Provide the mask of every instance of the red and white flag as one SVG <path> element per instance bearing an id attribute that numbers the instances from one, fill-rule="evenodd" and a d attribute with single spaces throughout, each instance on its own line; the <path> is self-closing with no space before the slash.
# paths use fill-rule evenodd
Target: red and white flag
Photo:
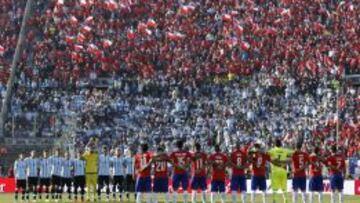
<path id="1" fill-rule="evenodd" d="M 85 48 L 81 45 L 76 44 L 75 46 L 74 44 L 74 50 L 78 52 L 83 50 Z"/>
<path id="2" fill-rule="evenodd" d="M 106 9 L 110 11 L 114 11 L 114 10 L 118 9 L 118 5 L 117 2 L 116 2 L 113 0 L 107 0 L 105 3 Z"/>
<path id="3" fill-rule="evenodd" d="M 103 48 L 108 48 L 112 46 L 113 42 L 111 40 L 107 39 L 106 39 L 104 40 L 103 40 L 102 44 Z"/>
<path id="4" fill-rule="evenodd" d="M 0 45 L 0 55 L 3 55 L 5 52 L 5 48 L 4 47 Z"/>
<path id="5" fill-rule="evenodd" d="M 77 42 L 80 43 L 84 43 L 84 42 L 86 39 L 85 35 L 84 35 L 81 33 L 79 33 L 77 37 Z"/>
<path id="6" fill-rule="evenodd" d="M 75 16 L 71 16 L 69 20 L 72 25 L 77 25 L 78 24 L 78 20 Z"/>
<path id="7" fill-rule="evenodd" d="M 232 20 L 232 16 L 228 14 L 224 14 L 222 17 L 222 20 L 225 22 L 231 22 Z"/>
<path id="8" fill-rule="evenodd" d="M 339 97 L 338 103 L 338 107 L 341 111 L 342 110 L 346 107 L 346 97 L 343 95 Z"/>
<path id="9" fill-rule="evenodd" d="M 235 27 L 235 31 L 238 36 L 241 36 L 242 35 L 244 30 L 242 26 L 240 25 L 236 25 Z"/>
<path id="10" fill-rule="evenodd" d="M 156 28 L 157 27 L 157 23 L 152 19 L 149 19 L 147 22 L 147 27 L 150 28 Z"/>
<path id="11" fill-rule="evenodd" d="M 130 40 L 134 39 L 135 38 L 135 34 L 133 30 L 128 30 L 127 34 L 127 38 Z"/>
<path id="12" fill-rule="evenodd" d="M 85 34 L 89 33 L 90 31 L 91 33 L 92 28 L 89 26 L 86 25 L 82 27 L 80 31 Z"/>
<path id="13" fill-rule="evenodd" d="M 95 21 L 94 20 L 93 16 L 90 16 L 86 18 L 85 21 L 86 24 L 91 24 Z"/>

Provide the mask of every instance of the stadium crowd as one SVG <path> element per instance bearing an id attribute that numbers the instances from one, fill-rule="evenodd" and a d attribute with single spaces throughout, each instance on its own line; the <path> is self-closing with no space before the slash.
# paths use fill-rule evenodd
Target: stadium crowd
<path id="1" fill-rule="evenodd" d="M 330 82 L 342 79 L 344 70 L 358 74 L 360 65 L 359 45 L 360 5 L 355 1 L 305 1 L 278 0 L 270 1 L 256 0 L 211 1 L 207 0 L 194 1 L 112 0 L 103 1 L 81 0 L 77 1 L 53 0 L 48 2 L 36 1 L 27 36 L 26 48 L 19 66 L 21 70 L 11 108 L 14 114 L 26 115 L 23 120 L 16 123 L 18 129 L 26 129 L 23 124 L 33 119 L 34 114 L 41 112 L 73 113 L 80 115 L 77 124 L 79 130 L 75 137 L 77 145 L 82 146 L 92 135 L 101 137 L 103 143 L 135 143 L 143 138 L 153 142 L 182 137 L 192 140 L 199 139 L 210 144 L 223 139 L 228 146 L 233 140 L 242 139 L 246 142 L 259 137 L 269 143 L 271 137 L 283 136 L 286 143 L 291 143 L 292 139 L 303 139 L 307 142 L 335 142 L 336 120 L 341 120 L 340 133 L 340 144 L 344 143 L 349 154 L 359 149 L 359 89 L 345 87 L 339 98 L 340 113 L 337 114 L 337 88 Z M 26 1 L 1 0 L 0 45 L 1 89 L 4 96 L 6 82 Z M 82 78 L 93 80 L 101 77 L 113 78 L 118 84 L 113 89 L 103 90 L 77 88 Z M 49 128 L 64 120 L 51 115 L 45 128 Z"/>

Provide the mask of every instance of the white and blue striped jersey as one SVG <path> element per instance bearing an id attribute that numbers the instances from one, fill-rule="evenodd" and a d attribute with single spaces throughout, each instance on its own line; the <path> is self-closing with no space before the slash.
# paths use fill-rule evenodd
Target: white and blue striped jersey
<path id="1" fill-rule="evenodd" d="M 27 165 L 25 160 L 16 160 L 14 164 L 14 174 L 16 179 L 19 180 L 26 180 L 27 178 Z"/>
<path id="2" fill-rule="evenodd" d="M 39 160 L 40 170 L 40 178 L 50 178 L 51 176 L 51 159 L 49 158 L 42 158 Z"/>
<path id="3" fill-rule="evenodd" d="M 71 178 L 72 176 L 72 172 L 71 174 L 73 166 L 73 161 L 70 159 L 64 159 L 62 165 L 61 176 L 65 178 Z"/>
<path id="4" fill-rule="evenodd" d="M 76 159 L 74 161 L 74 176 L 85 176 L 85 162 L 84 160 Z"/>
<path id="5" fill-rule="evenodd" d="M 107 155 L 103 155 L 103 154 L 99 156 L 98 167 L 99 171 L 98 169 L 98 175 L 101 176 L 110 176 L 110 156 Z"/>
<path id="6" fill-rule="evenodd" d="M 39 161 L 39 159 L 35 158 L 30 158 L 30 157 L 25 159 L 27 168 L 27 176 L 30 177 L 38 177 Z"/>
<path id="7" fill-rule="evenodd" d="M 126 168 L 126 175 L 133 175 L 134 169 L 134 167 L 133 158 L 129 156 L 126 156 L 124 159 L 124 164 Z"/>
<path id="8" fill-rule="evenodd" d="M 62 168 L 63 158 L 61 157 L 56 156 L 52 156 L 50 157 L 51 167 L 51 175 L 60 176 L 61 176 L 61 172 Z"/>
<path id="9" fill-rule="evenodd" d="M 125 164 L 124 159 L 122 156 L 118 157 L 117 156 L 113 156 L 111 159 L 112 167 L 113 171 L 113 175 L 116 176 L 124 176 L 125 169 L 125 165 L 123 164 Z"/>

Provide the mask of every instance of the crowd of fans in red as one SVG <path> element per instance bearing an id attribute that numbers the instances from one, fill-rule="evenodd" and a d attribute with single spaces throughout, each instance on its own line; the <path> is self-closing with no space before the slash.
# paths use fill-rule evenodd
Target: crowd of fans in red
<path id="1" fill-rule="evenodd" d="M 45 82 L 56 81 L 67 84 L 76 82 L 81 78 L 91 78 L 115 76 L 125 74 L 134 76 L 138 75 L 146 79 L 172 78 L 176 81 L 202 81 L 214 76 L 226 76 L 230 78 L 256 74 L 260 72 L 268 74 L 272 79 L 272 83 L 281 87 L 290 78 L 294 78 L 298 84 L 315 83 L 324 78 L 329 81 L 341 78 L 345 70 L 354 73 L 360 73 L 360 1 L 315 0 L 311 1 L 305 0 L 175 0 L 162 1 L 156 0 L 106 0 L 102 1 L 88 0 L 52 0 L 48 2 L 36 1 L 33 16 L 29 22 L 29 30 L 27 34 L 26 47 L 19 64 L 22 75 L 20 79 L 35 86 Z M 7 80 L 11 59 L 14 53 L 26 0 L 0 0 L 0 79 L 3 83 Z M 343 124 L 341 128 L 341 136 L 358 135 L 359 128 Z M 353 139 L 352 144 L 357 148 L 358 139 Z M 321 132 L 314 132 L 315 136 Z"/>

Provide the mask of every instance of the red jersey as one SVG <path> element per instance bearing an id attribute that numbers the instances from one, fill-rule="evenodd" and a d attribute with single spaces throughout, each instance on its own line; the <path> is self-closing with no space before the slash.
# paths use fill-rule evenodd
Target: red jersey
<path id="1" fill-rule="evenodd" d="M 234 165 L 244 167 L 246 164 L 247 156 L 245 151 L 243 150 L 235 150 L 231 155 L 231 161 Z M 233 177 L 234 176 L 241 176 L 245 175 L 245 170 L 243 169 L 238 169 L 237 167 L 233 167 L 232 170 Z"/>
<path id="2" fill-rule="evenodd" d="M 255 152 L 252 156 L 253 163 L 252 164 L 252 172 L 253 176 L 265 176 L 266 174 L 266 163 L 271 161 L 271 160 L 270 156 L 266 153 L 260 152 Z"/>
<path id="3" fill-rule="evenodd" d="M 309 156 L 307 153 L 300 151 L 295 151 L 292 156 L 292 160 L 293 176 L 296 177 L 306 177 L 306 171 L 304 167 L 309 163 Z"/>
<path id="4" fill-rule="evenodd" d="M 205 153 L 201 152 L 197 152 L 192 155 L 192 166 L 193 176 L 198 177 L 205 177 L 206 175 L 206 166 L 205 166 L 207 159 L 207 155 Z"/>
<path id="5" fill-rule="evenodd" d="M 173 164 L 178 165 L 184 167 L 188 164 L 191 158 L 191 154 L 187 151 L 177 151 L 172 153 L 171 152 L 170 159 L 175 163 Z M 183 169 L 179 168 L 175 166 L 174 169 L 174 173 L 178 175 L 186 173 L 187 172 Z"/>
<path id="6" fill-rule="evenodd" d="M 157 177 L 167 177 L 168 175 L 168 165 L 167 163 L 168 157 L 169 156 L 165 155 L 161 157 L 161 159 L 155 161 L 154 164 L 154 176 Z"/>
<path id="7" fill-rule="evenodd" d="M 317 155 L 313 154 L 311 156 L 310 154 L 309 161 L 310 162 L 309 169 L 310 169 L 309 172 L 311 177 L 320 176 L 322 175 L 322 168 L 323 166 L 320 160 Z"/>
<path id="8" fill-rule="evenodd" d="M 225 181 L 225 176 L 226 164 L 228 160 L 227 156 L 223 153 L 215 153 L 210 156 L 209 159 L 212 163 L 212 180 L 221 181 Z"/>
<path id="9" fill-rule="evenodd" d="M 330 167 L 336 168 L 338 169 L 333 169 L 329 168 L 329 174 L 332 175 L 341 175 L 345 169 L 345 159 L 342 155 L 336 154 L 337 155 L 332 155 L 326 159 L 326 165 Z"/>
<path id="10" fill-rule="evenodd" d="M 147 153 L 141 154 L 136 155 L 135 160 L 135 167 L 137 171 L 137 174 L 140 177 L 149 177 L 151 173 L 151 167 L 148 167 L 142 171 L 141 172 L 137 170 L 141 170 L 142 169 L 150 163 L 151 157 L 152 157 L 150 152 L 145 152 Z"/>

